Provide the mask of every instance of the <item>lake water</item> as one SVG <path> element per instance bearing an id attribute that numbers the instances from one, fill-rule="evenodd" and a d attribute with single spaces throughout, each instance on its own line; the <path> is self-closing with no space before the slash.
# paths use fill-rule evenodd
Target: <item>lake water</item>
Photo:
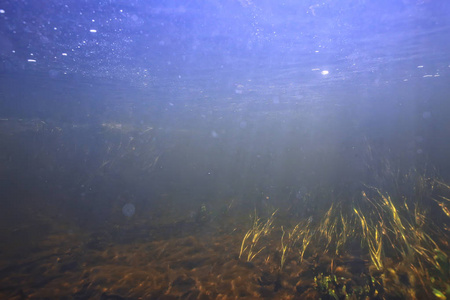
<path id="1" fill-rule="evenodd" d="M 0 298 L 11 299 L 442 299 L 450 298 L 450 100 L 450 4 L 445 1 L 408 0 L 380 1 L 146 1 L 142 0 L 56 1 L 5 0 L 0 7 Z"/>

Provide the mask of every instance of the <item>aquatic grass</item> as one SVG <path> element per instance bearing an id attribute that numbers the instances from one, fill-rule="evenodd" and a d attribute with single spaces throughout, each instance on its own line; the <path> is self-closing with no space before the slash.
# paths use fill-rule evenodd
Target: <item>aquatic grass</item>
<path id="1" fill-rule="evenodd" d="M 321 220 L 316 229 L 317 235 L 317 239 L 325 244 L 325 252 L 334 252 L 335 255 L 341 255 L 345 250 L 345 246 L 349 238 L 355 235 L 353 220 L 348 215 L 348 213 L 344 213 L 343 209 L 341 204 L 336 205 L 332 204 Z"/>
<path id="2" fill-rule="evenodd" d="M 242 241 L 239 256 L 240 260 L 242 256 L 247 250 L 247 261 L 252 261 L 262 250 L 266 248 L 265 246 L 257 250 L 257 246 L 259 241 L 261 237 L 269 235 L 273 228 L 274 215 L 276 214 L 277 210 L 275 210 L 268 219 L 264 222 L 258 217 L 256 211 L 254 217 L 253 221 L 252 226 L 246 233 Z"/>
<path id="3" fill-rule="evenodd" d="M 391 249 L 395 250 L 401 257 L 405 258 L 410 257 L 413 251 L 411 244 L 411 240 L 408 235 L 406 228 L 410 228 L 408 220 L 409 213 L 407 213 L 405 217 L 402 217 L 400 211 L 394 203 L 389 194 L 383 194 L 379 189 L 371 187 L 375 193 L 371 199 L 363 190 L 362 197 L 374 208 L 373 212 L 369 217 L 371 224 L 368 224 L 366 226 L 370 225 L 370 228 L 363 228 L 363 232 L 366 233 L 365 237 L 369 238 L 373 246 L 374 238 L 382 242 L 382 238 L 376 235 L 381 232 L 390 243 Z M 405 198 L 403 204 L 406 212 L 410 212 L 406 202 Z M 373 224 L 378 224 L 379 226 L 373 226 Z M 360 219 L 361 221 L 361 216 L 357 214 Z M 375 230 L 380 232 L 375 232 Z"/>
<path id="4" fill-rule="evenodd" d="M 336 224 L 335 220 L 331 218 L 333 211 L 334 204 L 332 204 L 322 219 L 319 225 L 318 231 L 321 237 L 325 237 L 327 242 L 325 247 L 328 251 L 329 244 L 330 245 L 333 238 L 333 234 L 335 233 Z"/>
<path id="5" fill-rule="evenodd" d="M 438 205 L 442 210 L 447 217 L 450 217 L 450 198 L 443 195 L 436 195 L 433 199 Z M 435 183 L 437 187 L 441 190 L 441 193 L 450 194 L 450 185 L 449 185 L 438 180 L 436 180 Z M 440 199 L 435 199 L 438 198 Z"/>
<path id="6" fill-rule="evenodd" d="M 389 243 L 389 251 L 394 251 L 406 263 L 411 263 L 420 259 L 430 260 L 425 250 L 432 246 L 436 246 L 429 235 L 426 234 L 422 229 L 424 222 L 425 216 L 416 202 L 414 212 L 412 212 L 407 203 L 406 198 L 403 198 L 401 205 L 396 205 L 390 195 L 382 193 L 379 189 L 372 188 L 375 192 L 375 196 L 371 198 L 363 191 L 362 196 L 374 209 L 372 214 L 368 217 L 364 216 L 360 209 L 354 208 L 354 212 L 360 221 L 361 225 L 362 233 L 368 247 L 372 262 L 378 270 L 382 268 L 382 256 L 383 248 L 387 248 L 383 244 L 383 236 Z M 416 220 L 414 224 L 408 220 Z M 403 207 L 400 211 L 398 207 Z"/>
<path id="7" fill-rule="evenodd" d="M 442 208 L 440 204 L 446 201 L 445 196 L 431 198 L 431 192 L 420 190 L 421 197 L 416 197 L 412 204 L 405 196 L 394 198 L 376 188 L 371 188 L 374 192 L 370 198 L 363 191 L 363 198 L 372 205 L 368 208 L 376 208 L 365 217 L 359 209 L 354 209 L 360 221 L 364 239 L 368 247 L 373 265 L 380 270 L 383 262 L 382 256 L 384 252 L 398 255 L 397 268 L 402 268 L 408 275 L 410 285 L 416 284 L 422 286 L 422 290 L 430 297 L 434 296 L 438 297 L 445 294 L 447 290 L 450 291 L 450 287 L 447 283 L 450 277 L 446 271 L 446 263 L 441 262 L 448 260 L 435 239 L 431 236 L 443 237 L 441 246 L 448 247 L 445 233 L 433 228 L 432 220 L 427 217 L 426 210 L 422 208 L 419 202 L 430 205 L 435 201 Z M 415 292 L 410 288 L 405 288 L 404 294 L 414 296 Z M 431 182 L 428 188 L 433 189 L 436 184 Z M 424 195 L 428 195 L 428 202 L 425 201 Z M 447 189 L 448 185 L 444 184 L 441 188 Z M 420 181 L 421 189 L 423 184 L 423 177 Z M 383 243 L 384 239 L 389 243 Z"/>
<path id="8" fill-rule="evenodd" d="M 307 248 L 311 242 L 313 235 L 314 237 L 314 232 L 309 226 L 303 230 L 302 233 L 302 243 L 299 250 L 300 260 L 300 262 L 303 262 L 304 255 L 306 251 Z"/>
<path id="9" fill-rule="evenodd" d="M 286 261 L 286 256 L 289 249 L 289 244 L 284 242 L 285 231 L 283 226 L 281 226 L 282 231 L 281 242 L 281 255 L 280 270 L 282 270 L 284 265 Z"/>
<path id="10" fill-rule="evenodd" d="M 311 230 L 311 220 L 307 219 L 298 223 L 288 234 L 288 238 L 287 243 L 283 240 L 285 234 L 283 226 L 282 229 L 283 231 L 281 249 L 282 247 L 282 265 L 284 265 L 286 253 L 291 249 L 297 247 L 298 242 L 299 244 L 298 249 L 301 263 L 303 261 L 303 257 L 308 246 L 311 242 L 311 240 L 315 232 Z"/>
<path id="11" fill-rule="evenodd" d="M 344 250 L 344 246 L 346 243 L 349 237 L 351 236 L 352 232 L 350 228 L 349 220 L 343 214 L 341 209 L 340 216 L 340 231 L 337 237 L 335 250 L 335 254 L 338 255 Z"/>
<path id="12" fill-rule="evenodd" d="M 342 261 L 346 256 L 346 246 L 349 242 L 360 240 L 362 247 L 370 261 L 370 277 L 386 289 L 415 299 L 425 293 L 428 298 L 440 295 L 448 296 L 450 276 L 448 254 L 448 233 L 435 226 L 429 217 L 430 207 L 432 212 L 439 212 L 439 208 L 448 207 L 450 200 L 450 185 L 437 183 L 420 176 L 415 178 L 411 176 L 408 182 L 416 180 L 419 187 L 413 191 L 418 194 L 398 195 L 394 196 L 378 188 L 367 186 L 361 193 L 361 200 L 357 205 L 353 204 L 349 209 L 344 202 L 333 202 L 317 222 L 311 222 L 311 219 L 299 221 L 292 229 L 281 226 L 279 245 L 275 251 L 279 251 L 279 271 L 283 270 L 292 253 L 297 253 L 299 262 L 304 262 L 308 249 L 315 249 L 319 251 L 341 257 L 337 260 L 331 256 L 331 273 L 335 261 Z M 276 211 L 265 222 L 255 215 L 252 226 L 245 235 L 242 241 L 239 258 L 244 257 L 250 262 L 267 247 L 259 240 L 273 229 L 273 216 Z M 436 189 L 438 186 L 440 194 L 432 193 L 429 189 Z M 416 288 L 421 290 L 421 294 L 416 296 Z M 444 209 L 442 217 L 449 216 Z M 270 259 L 277 256 L 269 255 L 266 262 Z M 406 287 L 402 281 L 408 282 Z"/>
<path id="13" fill-rule="evenodd" d="M 382 254 L 383 246 L 382 240 L 382 236 L 381 232 L 383 227 L 383 223 L 379 223 L 374 226 L 371 221 L 368 221 L 362 212 L 358 209 L 354 207 L 354 211 L 358 218 L 359 218 L 362 230 L 362 234 L 367 245 L 369 250 L 369 254 L 372 262 L 377 269 L 380 270 L 383 268 Z"/>

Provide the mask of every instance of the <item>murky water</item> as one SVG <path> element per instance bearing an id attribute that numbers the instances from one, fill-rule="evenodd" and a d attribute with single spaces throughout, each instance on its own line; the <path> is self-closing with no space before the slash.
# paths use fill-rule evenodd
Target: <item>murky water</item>
<path id="1" fill-rule="evenodd" d="M 450 159 L 449 79 L 450 73 L 450 5 L 443 1 L 347 1 L 303 2 L 238 1 L 218 2 L 79 1 L 38 3 L 22 0 L 0 3 L 0 298 L 11 299 L 443 299 L 450 298 Z"/>

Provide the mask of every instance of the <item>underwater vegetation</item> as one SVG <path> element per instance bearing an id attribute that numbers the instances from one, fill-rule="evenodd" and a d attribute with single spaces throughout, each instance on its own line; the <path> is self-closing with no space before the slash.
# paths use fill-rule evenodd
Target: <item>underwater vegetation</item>
<path id="1" fill-rule="evenodd" d="M 248 230 L 244 237 L 242 241 L 241 247 L 239 255 L 240 259 L 244 253 L 247 252 L 247 261 L 252 261 L 255 257 L 257 255 L 265 248 L 265 246 L 258 249 L 258 243 L 261 237 L 268 236 L 273 228 L 272 225 L 276 211 L 274 211 L 271 215 L 266 221 L 267 222 L 262 222 L 260 218 L 257 217 L 256 210 L 255 213 L 252 227 Z"/>
<path id="2" fill-rule="evenodd" d="M 417 175 L 407 174 L 391 195 L 376 187 L 364 185 L 359 196 L 351 201 L 334 201 L 326 211 L 322 211 L 319 221 L 313 223 L 312 218 L 301 220 L 295 225 L 287 224 L 280 210 L 268 214 L 267 220 L 263 220 L 254 213 L 252 226 L 243 237 L 238 259 L 261 264 L 262 269 L 272 261 L 278 264 L 277 276 L 281 281 L 289 271 L 289 266 L 300 266 L 301 272 L 297 275 L 301 280 L 303 272 L 314 279 L 313 283 L 305 277 L 302 284 L 297 286 L 297 290 L 304 293 L 304 297 L 312 297 L 319 296 L 323 299 L 412 299 L 450 299 L 450 262 L 449 258 L 450 186 L 440 180 Z M 412 184 L 409 193 L 400 194 L 405 190 L 401 187 L 406 181 Z M 257 261 L 256 256 L 268 257 Z"/>
<path id="3" fill-rule="evenodd" d="M 234 199 L 216 206 L 198 201 L 196 214 L 190 215 L 183 206 L 167 206 L 154 213 L 159 219 L 136 215 L 131 218 L 123 215 L 121 206 L 117 207 L 119 217 L 113 225 L 108 224 L 93 231 L 86 231 L 69 224 L 62 226 L 52 218 L 42 218 L 40 226 L 55 228 L 50 235 L 37 240 L 26 255 L 0 257 L 0 299 L 152 299 L 404 299 L 449 299 L 450 293 L 449 229 L 450 219 L 448 215 L 450 186 L 444 181 L 423 176 L 407 176 L 392 190 L 365 185 L 346 202 L 337 192 L 335 197 L 327 190 L 316 190 L 308 195 L 307 205 L 314 201 L 318 207 L 309 214 L 298 215 L 282 204 L 278 210 L 270 203 L 255 210 L 240 204 Z"/>
<path id="4" fill-rule="evenodd" d="M 290 187 L 294 203 L 291 208 L 282 197 L 274 196 L 277 201 L 253 206 L 248 203 L 254 200 L 233 195 L 231 199 L 200 199 L 193 201 L 183 194 L 163 195 L 159 199 L 160 205 L 143 208 L 141 203 L 131 204 L 127 198 L 117 202 L 114 216 L 101 226 L 81 228 L 69 222 L 63 224 L 51 214 L 42 216 L 26 225 L 36 230 L 29 234 L 24 226 L 11 232 L 14 241 L 28 240 L 23 255 L 16 255 L 14 243 L 3 245 L 0 260 L 0 299 L 243 299 L 450 299 L 450 184 L 434 175 L 423 176 L 414 170 L 405 174 L 392 170 L 392 164 L 372 163 L 380 169 L 371 168 L 369 173 L 378 175 L 368 184 L 358 186 L 353 193 L 320 185 L 302 188 L 301 194 L 296 187 Z M 111 159 L 92 165 L 92 169 L 82 168 L 83 174 L 92 173 L 91 178 L 101 179 L 101 186 L 113 186 L 124 178 L 143 178 L 164 158 L 157 146 L 146 150 L 144 144 L 122 132 L 108 131 L 119 144 L 107 143 L 104 150 L 111 153 Z M 122 168 L 133 160 L 134 154 L 144 155 L 147 163 L 130 175 L 111 180 L 111 173 L 119 175 Z M 149 129 L 139 136 L 146 141 L 152 140 L 157 132 Z M 51 234 L 33 234 L 40 228 L 46 228 Z M 136 188 L 148 183 L 138 180 L 131 185 Z M 177 202 L 178 197 L 186 200 Z M 102 159 L 109 156 L 99 155 Z"/>

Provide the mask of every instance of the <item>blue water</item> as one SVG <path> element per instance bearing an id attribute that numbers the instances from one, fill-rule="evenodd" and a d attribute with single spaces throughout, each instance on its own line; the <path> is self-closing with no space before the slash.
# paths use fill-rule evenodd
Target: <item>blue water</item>
<path id="1" fill-rule="evenodd" d="M 127 225 L 139 218 L 164 223 L 174 220 L 202 220 L 201 225 L 214 220 L 219 211 L 228 211 L 237 206 L 243 212 L 285 210 L 295 217 L 316 224 L 331 202 L 360 203 L 362 190 L 373 186 L 389 193 L 413 194 L 418 191 L 405 182 L 418 175 L 448 182 L 450 178 L 450 84 L 450 2 L 426 0 L 260 1 L 254 0 L 212 1 L 76 0 L 60 1 L 2 0 L 0 4 L 0 183 L 3 222 L 15 230 L 31 220 L 49 219 L 74 224 L 69 231 L 78 226 L 92 228 L 122 222 Z M 18 240 L 28 249 L 48 231 L 47 227 Z M 399 181 L 408 186 L 402 190 Z"/>
<path id="2" fill-rule="evenodd" d="M 361 184 L 383 185 L 386 160 L 394 170 L 416 169 L 423 173 L 433 170 L 448 179 L 450 169 L 448 82 L 450 74 L 450 5 L 445 1 L 288 1 L 277 3 L 269 1 L 186 2 L 142 1 L 48 1 L 44 3 L 29 1 L 3 1 L 0 6 L 0 112 L 2 132 L 9 140 L 4 146 L 4 177 L 8 179 L 7 189 L 26 181 L 32 191 L 40 188 L 53 195 L 57 189 L 81 198 L 92 197 L 109 199 L 95 211 L 105 212 L 104 205 L 112 206 L 109 201 L 148 203 L 148 198 L 175 192 L 194 201 L 232 197 L 254 199 L 263 195 L 294 198 L 297 190 L 309 191 L 319 184 L 357 191 Z M 32 132 L 48 132 L 49 137 L 33 137 Z M 98 202 L 85 200 L 90 206 Z M 49 185 L 52 180 L 62 181 Z"/>

